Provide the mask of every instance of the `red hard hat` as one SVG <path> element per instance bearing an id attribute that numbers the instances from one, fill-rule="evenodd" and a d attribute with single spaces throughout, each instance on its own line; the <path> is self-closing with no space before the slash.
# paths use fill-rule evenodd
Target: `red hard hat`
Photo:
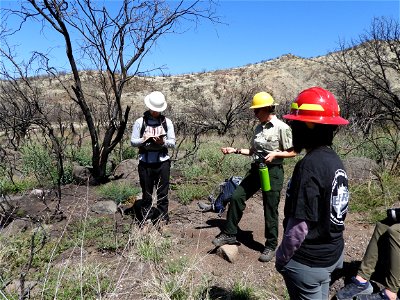
<path id="1" fill-rule="evenodd" d="M 340 109 L 334 95 L 330 92 L 320 87 L 312 87 L 301 92 L 292 104 L 290 114 L 284 115 L 284 119 L 331 125 L 346 125 L 350 122 L 340 116 Z"/>

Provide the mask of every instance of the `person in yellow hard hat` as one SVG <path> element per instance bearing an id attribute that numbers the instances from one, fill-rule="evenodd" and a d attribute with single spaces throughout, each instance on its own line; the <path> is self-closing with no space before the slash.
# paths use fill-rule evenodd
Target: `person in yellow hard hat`
<path id="1" fill-rule="evenodd" d="M 227 214 L 227 218 L 225 226 L 212 242 L 217 247 L 226 244 L 233 244 L 237 243 L 236 237 L 238 230 L 238 225 L 241 219 L 246 206 L 245 202 L 255 194 L 261 187 L 259 168 L 261 163 L 266 164 L 268 168 L 271 190 L 262 192 L 264 210 L 265 232 L 265 236 L 266 240 L 265 247 L 259 258 L 260 262 L 268 262 L 274 257 L 278 238 L 278 207 L 280 199 L 280 193 L 283 186 L 284 172 L 282 164 L 284 158 L 294 157 L 296 154 L 293 149 L 292 140 L 292 133 L 290 127 L 285 123 L 277 118 L 275 114 L 275 107 L 278 105 L 270 94 L 266 92 L 261 92 L 254 95 L 250 109 L 254 109 L 254 115 L 261 122 L 256 127 L 252 141 L 249 149 L 239 149 L 232 147 L 223 147 L 221 149 L 224 154 L 239 154 L 253 157 L 253 162 L 250 169 L 240 184 L 233 193 L 229 206 Z"/>

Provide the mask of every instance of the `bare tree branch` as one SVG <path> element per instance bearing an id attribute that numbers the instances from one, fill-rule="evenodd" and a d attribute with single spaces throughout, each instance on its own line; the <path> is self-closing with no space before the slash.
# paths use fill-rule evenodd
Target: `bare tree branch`
<path id="1" fill-rule="evenodd" d="M 152 1 L 132 1 L 124 0 L 116 13 L 105 6 L 101 6 L 101 2 L 90 0 L 78 0 L 74 1 L 60 0 L 28 0 L 30 6 L 22 5 L 20 10 L 9 12 L 21 17 L 21 24 L 31 20 L 42 22 L 60 34 L 65 43 L 66 57 L 69 63 L 73 77 L 72 86 L 63 85 L 71 100 L 77 103 L 84 117 L 91 137 L 93 177 L 100 183 L 107 181 L 106 166 L 110 154 L 122 138 L 128 121 L 130 106 L 123 108 L 122 101 L 122 93 L 127 82 L 140 73 L 142 60 L 160 37 L 170 33 L 179 33 L 178 27 L 184 23 L 183 32 L 190 23 L 195 24 L 203 20 L 214 22 L 219 22 L 213 11 L 213 1 L 186 1 L 170 2 L 158 0 Z M 97 69 L 92 78 L 94 83 L 99 84 L 102 93 L 92 93 L 93 85 L 89 88 L 82 85 L 82 73 L 79 69 L 78 62 L 82 65 L 88 65 Z M 97 99 L 103 105 L 108 117 L 100 122 L 92 103 Z M 53 75 L 57 73 L 52 71 Z"/>

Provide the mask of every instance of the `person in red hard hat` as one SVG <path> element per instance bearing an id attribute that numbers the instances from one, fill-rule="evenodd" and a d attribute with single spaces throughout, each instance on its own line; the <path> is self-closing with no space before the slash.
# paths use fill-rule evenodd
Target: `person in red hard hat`
<path id="1" fill-rule="evenodd" d="M 291 299 L 329 299 L 329 284 L 332 271 L 342 267 L 344 243 L 343 237 L 344 225 L 349 202 L 348 179 L 343 163 L 332 148 L 334 133 L 338 125 L 345 125 L 350 123 L 341 117 L 338 103 L 332 93 L 320 87 L 312 87 L 301 92 L 292 104 L 290 113 L 282 117 L 289 120 L 293 135 L 293 145 L 295 152 L 300 153 L 305 149 L 305 155 L 296 165 L 288 185 L 284 210 L 284 236 L 276 252 L 275 266 L 284 278 L 289 295 Z"/>

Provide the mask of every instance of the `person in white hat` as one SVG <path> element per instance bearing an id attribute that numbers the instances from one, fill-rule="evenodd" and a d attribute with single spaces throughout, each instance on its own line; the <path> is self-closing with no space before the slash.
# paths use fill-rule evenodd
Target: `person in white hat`
<path id="1" fill-rule="evenodd" d="M 163 94 L 157 90 L 144 97 L 144 103 L 148 109 L 143 116 L 137 119 L 134 124 L 131 139 L 131 146 L 139 148 L 139 161 L 138 170 L 142 192 L 142 199 L 136 201 L 134 209 L 137 220 L 142 224 L 147 220 L 151 220 L 154 224 L 160 221 L 167 223 L 169 222 L 168 207 L 168 197 L 170 170 L 170 157 L 168 154 L 168 148 L 175 148 L 175 138 L 174 127 L 172 121 L 161 114 L 167 107 L 167 103 Z M 153 192 L 156 187 L 157 201 L 156 206 L 152 208 Z"/>

